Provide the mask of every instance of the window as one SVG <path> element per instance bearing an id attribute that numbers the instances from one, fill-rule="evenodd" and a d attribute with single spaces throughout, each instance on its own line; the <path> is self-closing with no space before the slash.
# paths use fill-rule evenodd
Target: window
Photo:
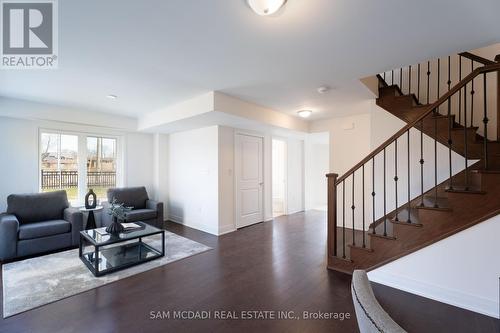
<path id="1" fill-rule="evenodd" d="M 69 201 L 76 201 L 78 198 L 78 136 L 49 133 L 41 133 L 41 190 L 45 192 L 63 189 L 66 190 Z"/>
<path id="2" fill-rule="evenodd" d="M 106 193 L 108 188 L 116 186 L 116 174 L 117 170 L 116 165 L 116 139 L 96 137 L 87 137 L 87 190 L 91 188 L 96 193 L 98 200 L 107 200 Z"/>
<path id="3" fill-rule="evenodd" d="M 118 139 L 93 135 L 66 133 L 58 133 L 43 131 L 40 134 L 40 191 L 45 192 L 63 189 L 67 192 L 69 201 L 74 205 L 80 205 L 84 202 L 84 198 L 89 189 L 93 189 L 99 201 L 105 201 L 107 188 L 117 186 L 118 161 Z"/>

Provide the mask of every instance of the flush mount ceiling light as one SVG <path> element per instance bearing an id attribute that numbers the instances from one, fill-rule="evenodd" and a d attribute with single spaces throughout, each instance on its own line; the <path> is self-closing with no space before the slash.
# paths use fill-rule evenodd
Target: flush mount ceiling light
<path id="1" fill-rule="evenodd" d="M 285 4 L 287 0 L 247 0 L 248 5 L 252 8 L 253 11 L 259 15 L 264 16 L 266 16 L 271 15 L 275 13 Z"/>
<path id="2" fill-rule="evenodd" d="M 331 88 L 330 87 L 325 85 L 326 86 L 322 86 L 317 89 L 318 93 L 323 94 L 327 93 Z"/>
<path id="3" fill-rule="evenodd" d="M 311 110 L 301 110 L 297 112 L 299 116 L 303 118 L 307 118 L 311 116 L 312 112 Z"/>
<path id="4" fill-rule="evenodd" d="M 117 99 L 117 96 L 112 94 L 110 94 L 106 96 L 108 99 L 115 100 Z"/>

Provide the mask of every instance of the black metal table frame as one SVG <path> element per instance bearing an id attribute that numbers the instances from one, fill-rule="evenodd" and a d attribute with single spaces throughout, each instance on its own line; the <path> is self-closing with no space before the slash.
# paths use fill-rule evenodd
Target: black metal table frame
<path id="1" fill-rule="evenodd" d="M 121 270 L 159 258 L 165 255 L 165 230 L 159 230 L 150 234 L 135 237 L 128 239 L 122 239 L 124 240 L 98 245 L 94 244 L 94 240 L 88 236 L 85 232 L 80 232 L 79 257 L 91 272 L 97 277 Z M 116 245 L 116 247 L 124 248 L 131 245 L 130 241 L 138 239 L 138 242 L 132 243 L 141 245 L 158 254 L 148 258 L 142 259 L 125 264 L 103 270 L 99 270 L 99 248 L 106 246 L 111 246 Z M 162 246 L 161 251 L 147 244 L 142 242 L 142 238 L 153 236 L 161 233 L 162 239 Z M 94 258 L 93 262 L 87 260 L 83 252 L 84 241 L 89 243 L 89 245 L 94 246 Z M 118 245 L 118 244 L 127 242 L 126 244 Z"/>

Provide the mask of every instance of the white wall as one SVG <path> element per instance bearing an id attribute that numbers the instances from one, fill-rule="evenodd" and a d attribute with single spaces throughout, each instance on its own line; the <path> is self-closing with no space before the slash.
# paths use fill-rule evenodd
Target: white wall
<path id="1" fill-rule="evenodd" d="M 355 113 L 366 112 L 365 113 L 347 117 L 334 118 L 326 120 L 316 121 L 311 123 L 311 132 L 329 132 L 329 172 L 337 173 L 341 176 L 370 153 L 371 149 L 371 133 L 372 129 L 371 116 L 371 106 L 372 101 L 367 100 L 362 102 L 351 104 L 350 109 Z M 346 188 L 346 225 L 352 226 L 351 203 L 351 184 L 348 179 L 345 184 Z M 358 179 L 355 183 L 355 206 L 361 208 L 361 197 L 362 189 L 358 174 Z M 338 215 L 337 222 L 340 226 L 342 222 L 341 216 L 342 212 L 340 205 L 342 197 L 341 187 L 339 185 L 337 194 L 338 200 Z M 362 218 L 361 209 L 357 209 L 356 213 L 359 214 L 355 218 L 355 229 L 362 229 Z M 324 174 L 325 180 L 324 185 L 326 189 L 326 177 Z"/>
<path id="2" fill-rule="evenodd" d="M 227 233 L 235 230 L 235 210 L 234 137 L 236 133 L 244 133 L 264 136 L 264 221 L 272 220 L 272 136 L 268 134 L 236 129 L 224 126 L 212 126 L 199 129 L 170 134 L 168 140 L 168 174 L 169 218 L 173 221 L 217 235 Z M 290 140 L 292 149 L 288 154 L 292 156 L 290 170 L 292 176 L 289 182 L 293 192 L 293 201 L 291 206 L 294 212 L 303 210 L 303 170 L 301 157 L 303 153 L 302 140 Z"/>
<path id="3" fill-rule="evenodd" d="M 218 91 L 214 92 L 214 93 L 214 109 L 217 111 L 256 121 L 261 124 L 275 126 L 296 131 L 307 132 L 308 130 L 308 122 L 298 117 L 288 115 L 260 105 L 242 100 L 225 94 Z"/>
<path id="4" fill-rule="evenodd" d="M 38 128 L 34 122 L 30 121 L 0 117 L 0 156 L 2 156 L 2 163 L 0 163 L 0 212 L 6 211 L 6 199 L 9 194 L 38 192 L 39 183 L 38 170 Z"/>
<path id="5" fill-rule="evenodd" d="M 150 198 L 156 198 L 155 187 L 155 180 L 154 165 L 155 161 L 154 154 L 154 137 L 152 134 L 134 133 L 128 133 L 124 136 L 125 144 L 125 150 L 124 183 L 123 185 L 128 187 L 135 186 L 146 186 Z"/>
<path id="6" fill-rule="evenodd" d="M 500 243 L 497 238 L 500 233 L 500 215 L 488 220 L 427 247 L 372 271 L 368 273 L 370 280 L 412 293 L 494 317 L 499 318 L 499 292 L 500 262 L 497 257 L 500 252 Z"/>
<path id="7" fill-rule="evenodd" d="M 168 136 L 164 134 L 154 134 L 153 155 L 153 162 L 154 184 L 153 189 L 155 194 L 154 199 L 164 203 L 164 218 L 167 219 L 168 217 L 168 148 Z"/>
<path id="8" fill-rule="evenodd" d="M 309 134 L 305 142 L 305 210 L 314 209 L 326 210 L 327 202 L 327 180 L 325 176 L 329 171 L 329 133 L 315 133 Z"/>
<path id="9" fill-rule="evenodd" d="M 38 192 L 39 188 L 38 151 L 38 135 L 40 128 L 67 131 L 119 136 L 122 140 L 125 150 L 123 155 L 124 173 L 124 186 L 146 186 L 150 195 L 154 197 L 153 180 L 153 138 L 152 134 L 130 133 L 97 127 L 47 121 L 37 121 L 4 117 L 0 117 L 0 153 L 6 162 L 0 164 L 0 211 L 4 211 L 6 207 L 6 199 L 9 194 L 16 193 L 29 193 Z"/>
<path id="10" fill-rule="evenodd" d="M 111 130 L 118 129 L 125 131 L 135 131 L 137 128 L 137 120 L 134 118 L 110 114 L 91 110 L 51 104 L 35 102 L 24 100 L 4 97 L 0 97 L 0 117 L 6 117 L 31 120 L 36 121 L 42 121 L 55 122 L 69 126 L 90 126 L 103 129 L 107 128 Z"/>
<path id="11" fill-rule="evenodd" d="M 286 141 L 282 139 L 273 138 L 272 145 L 272 178 L 273 216 L 278 216 L 286 213 L 286 209 L 285 205 L 286 199 L 286 180 L 287 172 L 286 168 L 288 164 L 287 161 L 287 151 L 286 153 L 287 146 Z"/>
<path id="12" fill-rule="evenodd" d="M 235 190 L 234 167 L 234 129 L 229 127 L 221 126 L 219 128 L 219 234 L 227 233 L 236 230 L 235 221 Z"/>
<path id="13" fill-rule="evenodd" d="M 368 100 L 353 104 L 348 108 L 359 114 L 362 109 L 365 113 L 347 117 L 333 118 L 325 120 L 313 121 L 310 125 L 310 130 L 312 133 L 323 132 L 328 132 L 330 137 L 330 163 L 329 171 L 341 175 L 353 166 L 363 158 L 370 152 L 370 142 L 371 120 L 370 112 L 371 108 L 371 101 Z"/>
<path id="14" fill-rule="evenodd" d="M 218 126 L 212 126 L 169 135 L 168 145 L 169 201 L 168 206 L 169 218 L 173 221 L 210 233 L 217 235 L 219 231 L 219 170 L 218 151 L 219 133 Z"/>
<path id="15" fill-rule="evenodd" d="M 288 138 L 287 143 L 287 184 L 286 188 L 287 192 L 286 200 L 287 214 L 293 214 L 304 210 L 304 141 L 302 140 Z"/>

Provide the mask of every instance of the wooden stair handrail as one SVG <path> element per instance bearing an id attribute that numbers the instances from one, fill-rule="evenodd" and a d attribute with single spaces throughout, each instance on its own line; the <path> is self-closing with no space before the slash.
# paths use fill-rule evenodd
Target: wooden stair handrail
<path id="1" fill-rule="evenodd" d="M 336 180 L 335 185 L 339 185 L 344 180 L 382 151 L 394 141 L 416 125 L 434 110 L 444 103 L 453 95 L 457 92 L 473 79 L 480 74 L 496 71 L 500 71 L 500 63 L 494 63 L 476 69 L 464 78 L 435 102 L 427 106 L 425 111 L 416 119 L 408 124 L 384 142 L 362 160 Z"/>
<path id="2" fill-rule="evenodd" d="M 473 54 L 469 52 L 461 52 L 463 53 L 459 53 L 459 55 L 464 57 L 475 61 L 481 63 L 485 65 L 490 65 L 495 64 L 495 61 L 490 60 L 477 55 Z"/>

